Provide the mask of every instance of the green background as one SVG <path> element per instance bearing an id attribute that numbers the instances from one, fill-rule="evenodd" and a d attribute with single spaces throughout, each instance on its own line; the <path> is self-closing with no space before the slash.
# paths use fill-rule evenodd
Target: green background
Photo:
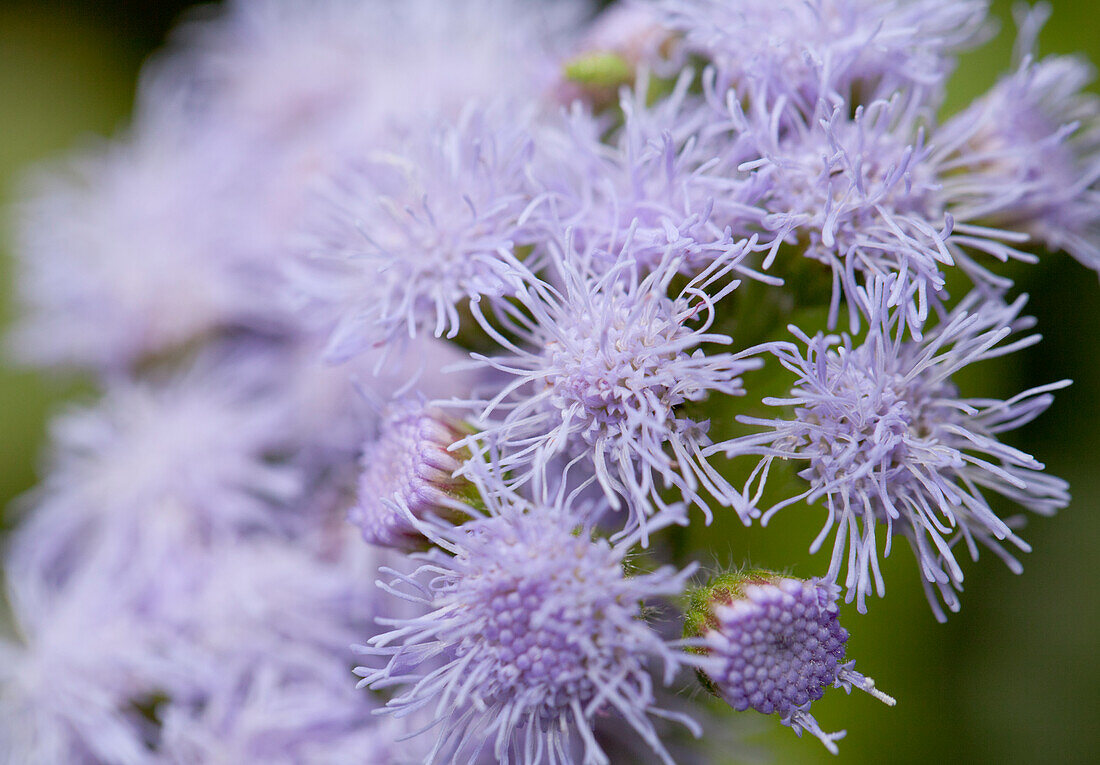
<path id="1" fill-rule="evenodd" d="M 1022 534 L 1035 550 L 1024 557 L 1024 576 L 1012 576 L 991 553 L 967 567 L 962 611 L 944 625 L 936 623 L 926 605 L 909 551 L 900 547 L 884 565 L 889 597 L 871 601 L 866 617 L 846 606 L 843 619 L 852 633 L 848 656 L 899 702 L 892 710 L 865 696 L 832 691 L 813 709 L 825 730 L 848 728 L 839 759 L 847 763 L 989 762 L 994 763 L 1090 762 L 1100 754 L 1100 599 L 1097 595 L 1100 566 L 1100 363 L 1096 349 L 1100 331 L 1100 284 L 1095 274 L 1066 257 L 1050 257 L 1038 267 L 1019 271 L 1019 288 L 1031 294 L 1030 309 L 1046 339 L 1041 344 L 966 381 L 966 387 L 999 397 L 1067 376 L 1076 381 L 1047 414 L 1008 440 L 1045 461 L 1050 471 L 1071 481 L 1074 503 L 1054 519 L 1034 518 Z M 18 178 L 27 165 L 113 133 L 125 123 L 140 61 L 161 39 L 182 2 L 95 2 L 0 3 L 0 200 L 6 208 L 18 194 Z M 45 418 L 68 398 L 84 395 L 79 383 L 52 380 L 0 363 L 0 508 L 33 485 L 44 442 Z M 733 529 L 728 542 L 728 559 L 812 574 L 825 568 L 824 553 L 812 559 L 805 551 L 821 520 L 813 513 L 782 512 L 765 531 Z M 990 45 L 964 57 L 953 82 L 948 113 L 979 93 L 1009 66 L 1012 32 L 1009 1 L 993 4 L 1003 29 Z M 1041 40 L 1043 53 L 1081 52 L 1100 63 L 1100 40 L 1092 1 L 1058 0 Z M 775 762 L 821 763 L 835 761 L 810 736 L 800 740 L 778 725 L 765 724 L 751 741 L 773 751 Z M 0 259 L 0 320 L 11 318 L 10 264 L 6 251 Z"/>

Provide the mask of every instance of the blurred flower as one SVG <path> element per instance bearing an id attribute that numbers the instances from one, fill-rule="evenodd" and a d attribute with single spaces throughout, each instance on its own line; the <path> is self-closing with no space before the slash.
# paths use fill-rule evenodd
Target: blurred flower
<path id="1" fill-rule="evenodd" d="M 153 577 L 164 552 L 186 543 L 207 544 L 215 540 L 279 526 L 279 513 L 301 492 L 300 475 L 287 459 L 294 445 L 289 439 L 287 399 L 277 395 L 276 376 L 271 357 L 228 357 L 213 353 L 201 357 L 187 372 L 167 379 L 117 380 L 98 405 L 71 411 L 52 422 L 52 467 L 43 485 L 25 500 L 32 511 L 16 532 L 10 553 L 11 564 L 56 584 L 83 573 L 81 566 L 91 559 L 125 562 L 134 577 Z"/>
<path id="2" fill-rule="evenodd" d="M 737 0 L 662 0 L 658 4 L 665 24 L 683 35 L 686 50 L 711 60 L 725 86 L 735 88 L 739 97 L 761 100 L 769 112 L 774 105 L 781 113 L 789 106 L 809 118 L 822 100 L 831 106 L 844 102 L 870 103 L 903 90 L 914 103 L 936 106 L 953 65 L 953 54 L 981 41 L 988 8 L 987 0 Z"/>
<path id="3" fill-rule="evenodd" d="M 305 317 L 318 316 L 314 323 L 331 328 L 328 356 L 341 361 L 369 347 L 389 345 L 422 332 L 453 338 L 459 331 L 461 302 L 487 295 L 512 294 L 524 271 L 517 249 L 533 243 L 540 228 L 530 214 L 540 205 L 539 194 L 529 179 L 533 148 L 529 125 L 524 119 L 503 109 L 483 110 L 470 108 L 455 124 L 445 123 L 414 132 L 408 139 L 388 150 L 373 149 L 359 159 L 349 158 L 327 183 L 313 213 L 317 222 L 307 227 L 311 260 L 292 270 L 290 288 L 302 296 Z"/>
<path id="4" fill-rule="evenodd" d="M 1100 138 L 1100 99 L 1084 90 L 1094 76 L 1091 64 L 1067 55 L 1034 61 L 1029 58 L 966 110 L 950 119 L 937 134 L 936 160 L 954 219 L 1030 235 L 1051 250 L 1064 249 L 1087 267 L 1100 271 Z"/>

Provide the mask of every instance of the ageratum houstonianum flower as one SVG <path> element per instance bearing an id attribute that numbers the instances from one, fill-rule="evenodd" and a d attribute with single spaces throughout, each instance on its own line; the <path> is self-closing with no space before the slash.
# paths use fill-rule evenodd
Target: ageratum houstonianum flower
<path id="1" fill-rule="evenodd" d="M 5 567 L 4 575 L 14 635 L 6 628 L 0 636 L 0 764 L 13 765 L 36 763 L 151 765 L 157 760 L 148 743 L 156 731 L 137 706 L 184 679 L 183 666 L 171 649 L 173 638 L 170 628 L 150 615 L 162 601 L 149 595 L 156 586 L 141 578 L 115 578 L 99 575 L 77 577 L 59 587 L 43 580 L 37 572 Z"/>
<path id="2" fill-rule="evenodd" d="M 226 175 L 219 149 L 190 135 L 181 110 L 171 103 L 140 113 L 128 135 L 35 175 L 26 200 L 17 208 L 15 246 L 19 290 L 24 313 L 11 338 L 17 355 L 30 363 L 53 366 L 79 366 L 117 372 L 148 356 L 176 348 L 224 326 L 268 327 L 275 321 L 263 280 L 250 271 L 225 244 Z"/>
<path id="3" fill-rule="evenodd" d="M 462 467 L 462 455 L 449 449 L 467 433 L 467 429 L 441 410 L 416 399 L 401 399 L 391 403 L 384 415 L 376 438 L 365 444 L 361 458 L 362 471 L 358 483 L 358 500 L 349 512 L 349 520 L 360 529 L 366 542 L 391 547 L 415 546 L 424 539 L 418 530 L 406 520 L 404 508 L 415 517 L 423 519 L 427 514 L 457 520 L 466 506 L 463 498 L 469 498 L 471 484 L 467 479 L 453 475 Z"/>
<path id="4" fill-rule="evenodd" d="M 306 139 L 338 139 L 345 130 L 364 132 L 372 139 L 390 130 L 404 131 L 429 116 L 460 113 L 468 101 L 494 96 L 529 97 L 551 86 L 557 73 L 555 48 L 564 43 L 580 14 L 581 3 L 572 1 L 538 5 L 520 0 L 466 0 L 457 3 L 434 0 L 317 0 L 304 4 L 296 0 L 228 0 L 216 14 L 187 23 L 177 33 L 178 46 L 154 66 L 152 84 L 164 89 L 183 88 L 198 111 L 217 121 L 218 131 L 242 133 L 266 147 Z"/>
<path id="5" fill-rule="evenodd" d="M 1000 494 L 1034 512 L 1047 515 L 1068 504 L 1067 483 L 1044 472 L 1044 466 L 1028 454 L 997 441 L 998 435 L 1029 422 L 1053 403 L 1052 391 L 1069 385 L 1067 380 L 1030 389 L 1005 400 L 962 397 L 950 376 L 966 366 L 1032 345 L 1040 336 L 1031 335 L 1004 342 L 1014 332 L 1028 329 L 1034 321 L 1020 316 L 1024 296 L 1007 305 L 974 291 L 918 341 L 905 341 L 905 310 L 889 308 L 890 284 L 879 281 L 860 295 L 870 324 L 865 338 L 857 345 L 849 336 L 807 336 L 794 326 L 789 328 L 806 350 L 791 342 L 774 343 L 769 349 L 797 380 L 786 397 L 763 400 L 767 405 L 793 408 L 793 417 L 770 419 L 739 417 L 760 431 L 713 446 L 712 450 L 734 455 L 757 454 L 762 458 L 744 487 L 743 501 L 757 501 L 776 459 L 809 463 L 797 474 L 807 483 L 806 489 L 763 512 L 764 523 L 780 509 L 802 501 L 812 504 L 824 500 L 829 516 L 811 548 L 815 552 L 835 528 L 835 539 L 827 579 L 837 581 L 847 551 L 847 600 L 857 599 L 862 612 L 869 592 L 885 593 L 878 560 L 877 539 L 883 525 L 888 555 L 895 535 L 905 537 L 914 550 L 928 597 L 938 618 L 945 618 L 931 588 L 937 588 L 949 609 L 957 611 L 963 575 L 952 548 L 961 540 L 975 559 L 981 542 L 1018 571 L 1021 566 L 1004 545 L 1027 551 L 1029 547 L 989 505 L 985 492 Z"/>
<path id="6" fill-rule="evenodd" d="M 371 578 L 381 560 L 377 549 L 360 544 L 345 525 L 344 540 L 330 540 L 316 529 L 293 540 L 265 538 L 232 541 L 209 550 L 187 549 L 168 561 L 166 576 L 175 587 L 170 597 L 162 599 L 159 622 L 172 630 L 177 665 L 186 669 L 187 682 L 181 689 L 169 689 L 157 715 L 164 722 L 157 748 L 160 761 L 185 765 L 257 762 L 286 763 L 395 762 L 398 737 L 411 731 L 405 724 L 373 716 L 374 702 L 369 696 L 355 693 L 348 668 L 355 661 L 349 645 L 371 629 L 380 598 Z M 409 761 L 416 759 L 416 746 L 404 746 Z"/>
<path id="7" fill-rule="evenodd" d="M 755 569 L 718 576 L 706 586 L 692 592 L 684 636 L 695 639 L 693 651 L 705 658 L 700 672 L 706 686 L 740 712 L 751 708 L 764 714 L 777 714 L 800 735 L 804 729 L 816 736 L 833 754 L 839 753 L 835 743 L 846 731 L 826 734 L 809 711 L 810 704 L 823 696 L 827 687 L 860 688 L 892 707 L 896 700 L 876 689 L 874 681 L 853 669 L 854 661 L 844 662 L 848 632 L 840 624 L 837 600 L 841 591 L 836 585 L 817 580 L 805 581 Z"/>
<path id="8" fill-rule="evenodd" d="M 298 471 L 285 459 L 293 445 L 288 443 L 290 399 L 277 395 L 278 370 L 271 357 L 212 353 L 203 355 L 186 370 L 175 376 L 152 375 L 144 380 L 118 380 L 100 403 L 68 412 L 53 422 L 51 472 L 42 486 L 26 499 L 30 513 L 13 538 L 10 563 L 56 584 L 81 571 L 82 562 L 95 558 L 129 561 L 133 576 L 156 578 L 161 555 L 186 540 L 204 543 L 258 529 L 275 529 L 280 523 L 279 513 L 301 490 Z"/>
<path id="9" fill-rule="evenodd" d="M 627 576 L 623 566 L 624 557 L 637 536 L 614 546 L 577 527 L 573 508 L 566 506 L 532 506 L 513 500 L 494 508 L 492 514 L 457 527 L 421 524 L 408 515 L 442 550 L 417 555 L 422 567 L 408 575 L 386 570 L 394 578 L 383 586 L 403 599 L 421 603 L 427 612 L 411 618 L 379 620 L 393 627 L 359 650 L 368 655 L 389 657 L 385 668 L 357 667 L 363 685 L 374 689 L 397 688 L 386 709 L 402 715 L 429 708 L 441 730 L 429 762 L 451 762 L 456 752 L 469 748 L 491 751 L 497 761 L 507 763 L 574 763 L 573 745 L 582 744 L 585 765 L 609 762 L 592 733 L 597 718 L 614 717 L 629 726 L 666 764 L 671 761 L 648 716 L 676 718 L 693 729 L 690 719 L 656 707 L 651 669 L 663 662 L 666 684 L 680 662 L 679 652 L 642 619 L 642 600 L 681 593 L 688 572 L 676 573 L 668 568 Z"/>
<path id="10" fill-rule="evenodd" d="M 632 515 L 627 524 L 644 523 L 647 515 L 666 506 L 659 494 L 662 487 L 674 487 L 686 501 L 696 503 L 710 516 L 699 486 L 717 497 L 727 497 L 724 480 L 708 464 L 700 451 L 707 445 L 707 423 L 693 421 L 681 412 L 682 405 L 703 400 L 710 394 L 740 395 L 743 391 L 739 375 L 758 364 L 729 353 L 704 352 L 703 347 L 730 344 L 729 336 L 711 331 L 716 303 L 738 286 L 728 277 L 752 242 L 743 242 L 738 251 L 725 251 L 670 297 L 670 285 L 681 269 L 684 254 L 670 247 L 650 272 L 643 271 L 633 257 L 630 233 L 612 265 L 604 271 L 594 267 L 601 253 L 577 252 L 570 237 L 550 244 L 551 277 L 533 280 L 513 303 L 496 302 L 494 323 L 473 304 L 479 323 L 506 352 L 492 358 L 473 353 L 474 362 L 501 372 L 503 382 L 481 399 L 450 403 L 470 411 L 476 432 L 459 442 L 477 454 L 488 451 L 493 469 L 515 486 L 530 481 L 545 489 L 550 470 L 562 471 L 558 458 L 570 460 L 564 470 L 565 480 L 579 473 L 579 489 L 597 483 L 613 506 L 619 508 L 624 500 Z"/>
<path id="11" fill-rule="evenodd" d="M 937 135 L 936 159 L 952 215 L 959 220 L 1028 234 L 1052 250 L 1064 249 L 1087 267 L 1100 271 L 1100 99 L 1084 90 L 1094 76 L 1093 66 L 1077 58 L 1062 55 L 1036 61 L 1026 55 L 1015 72 L 1004 78 L 968 108 L 945 123 Z M 1044 16 L 1037 13 L 1025 19 L 1019 46 L 1025 50 Z"/>
<path id="12" fill-rule="evenodd" d="M 515 292 L 524 271 L 516 250 L 537 240 L 539 196 L 528 176 L 534 148 L 527 119 L 500 109 L 469 108 L 456 123 L 441 123 L 416 132 L 398 146 L 353 157 L 326 183 L 318 201 L 316 223 L 309 225 L 310 259 L 297 274 L 296 285 L 320 323 L 332 324 L 328 356 L 340 361 L 374 345 L 390 344 L 421 332 L 454 338 L 460 327 L 460 304 L 465 300 Z"/>
<path id="13" fill-rule="evenodd" d="M 648 94 L 653 83 L 644 75 L 633 88 L 621 91 L 622 125 L 609 134 L 606 117 L 575 107 L 561 129 L 547 129 L 538 137 L 545 156 L 540 165 L 540 178 L 554 193 L 555 203 L 582 246 L 616 254 L 630 235 L 632 257 L 645 269 L 660 263 L 670 245 L 683 251 L 685 272 L 700 271 L 724 251 L 742 248 L 739 233 L 751 227 L 759 230 L 764 211 L 753 204 L 766 189 L 757 175 L 737 171 L 740 163 L 755 158 L 751 136 L 738 130 L 737 122 L 715 111 L 709 102 L 691 91 L 697 78 L 691 70 L 681 73 L 668 96 L 651 103 Z M 738 268 L 749 274 L 746 263 Z"/>
<path id="14" fill-rule="evenodd" d="M 664 24 L 682 35 L 687 51 L 711 59 L 725 85 L 735 87 L 739 96 L 762 101 L 766 110 L 778 105 L 779 113 L 796 110 L 806 117 L 813 115 L 821 99 L 831 104 L 855 99 L 868 103 L 902 89 L 914 103 L 937 103 L 954 64 L 953 54 L 980 41 L 989 2 L 981 0 L 779 0 L 663 0 L 657 4 Z"/>

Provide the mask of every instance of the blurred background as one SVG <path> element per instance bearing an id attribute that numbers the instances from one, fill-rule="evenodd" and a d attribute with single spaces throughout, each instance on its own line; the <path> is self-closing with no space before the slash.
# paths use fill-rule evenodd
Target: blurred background
<path id="1" fill-rule="evenodd" d="M 1022 535 L 1035 550 L 1024 557 L 1025 575 L 1013 576 L 992 554 L 967 567 L 963 609 L 945 625 L 937 624 L 925 602 L 910 553 L 900 545 L 885 566 L 889 597 L 872 601 L 865 617 L 846 607 L 843 620 L 850 631 L 849 656 L 899 702 L 892 710 L 864 695 L 832 691 L 813 710 L 825 730 L 848 728 L 839 759 L 847 763 L 913 763 L 936 762 L 1055 763 L 1097 762 L 1100 757 L 1100 359 L 1100 284 L 1095 274 L 1064 255 L 1014 273 L 1045 339 L 1014 360 L 964 381 L 965 392 L 1001 397 L 1066 376 L 1076 381 L 1050 411 L 1009 440 L 1044 461 L 1052 473 L 1070 480 L 1075 501 L 1058 518 L 1033 518 Z M 190 4 L 177 0 L 0 0 L 0 203 L 6 209 L 18 195 L 19 179 L 29 165 L 114 133 L 125 126 L 139 68 L 145 56 L 161 44 L 175 17 Z M 80 381 L 48 379 L 0 361 L 0 509 L 0 530 L 12 521 L 10 502 L 35 484 L 49 415 L 70 399 L 89 395 Z M 781 513 L 764 533 L 739 530 L 729 543 L 729 559 L 811 574 L 828 564 L 805 553 L 818 519 Z M 951 86 L 948 114 L 984 90 L 1009 66 L 1013 33 L 1010 0 L 993 3 L 1002 30 L 989 45 L 964 57 Z M 1040 38 L 1042 53 L 1081 53 L 1100 63 L 1100 43 L 1093 0 L 1055 0 L 1053 17 Z M 812 737 L 799 740 L 778 725 L 765 724 L 753 742 L 774 752 L 773 763 L 822 763 L 834 760 Z M 6 214 L 0 225 L 0 325 L 11 321 L 12 308 Z"/>

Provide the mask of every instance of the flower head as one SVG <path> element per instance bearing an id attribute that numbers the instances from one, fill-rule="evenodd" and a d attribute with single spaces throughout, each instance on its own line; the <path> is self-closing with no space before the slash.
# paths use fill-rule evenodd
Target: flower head
<path id="1" fill-rule="evenodd" d="M 421 526 L 447 553 L 424 555 L 424 565 L 411 576 L 399 575 L 384 587 L 422 602 L 429 612 L 415 618 L 382 620 L 394 629 L 371 640 L 363 653 L 390 657 L 384 669 L 357 668 L 370 688 L 405 686 L 386 706 L 400 715 L 432 704 L 441 729 L 432 760 L 444 760 L 466 745 L 489 746 L 501 762 L 572 762 L 571 743 L 583 742 L 583 763 L 607 763 L 591 731 L 595 718 L 611 714 L 625 721 L 665 762 L 669 760 L 647 716 L 656 713 L 650 666 L 663 659 L 668 674 L 677 664 L 676 654 L 642 618 L 641 600 L 679 592 L 685 579 L 667 569 L 627 577 L 623 571 L 624 549 L 576 532 L 570 508 L 524 507 L 521 503 L 498 509 L 501 513 L 436 532 Z"/>
<path id="2" fill-rule="evenodd" d="M 766 100 L 766 108 L 786 102 L 809 117 L 821 99 L 833 103 L 858 96 L 866 103 L 900 90 L 910 93 L 914 101 L 937 103 L 953 64 L 952 54 L 977 42 L 986 21 L 988 3 L 984 0 L 810 0 L 737 0 L 664 0 L 659 3 L 664 23 L 682 34 L 687 50 L 710 59 L 724 80 L 742 95 Z"/>
<path id="3" fill-rule="evenodd" d="M 52 431 L 52 471 L 42 487 L 28 499 L 33 511 L 15 535 L 11 562 L 55 584 L 73 575 L 84 561 L 96 558 L 149 566 L 142 574 L 156 580 L 161 555 L 185 541 L 207 543 L 281 525 L 287 504 L 301 492 L 299 471 L 287 459 L 295 445 L 289 437 L 288 397 L 280 396 L 271 357 L 219 352 L 202 355 L 180 374 L 118 381 L 98 405 L 74 410 L 54 420 Z"/>
<path id="4" fill-rule="evenodd" d="M 762 458 L 745 488 L 745 501 L 755 481 L 761 491 L 775 459 L 808 462 L 799 474 L 809 485 L 804 491 L 764 512 L 763 520 L 794 502 L 825 500 L 829 516 L 812 549 L 816 550 L 835 526 L 836 538 L 827 579 L 836 581 L 848 548 L 847 599 L 857 598 L 862 611 L 871 588 L 885 592 L 878 562 L 876 531 L 885 524 L 887 555 L 894 535 L 904 535 L 914 549 L 927 590 L 934 585 L 952 610 L 956 610 L 963 575 L 951 547 L 963 539 L 974 558 L 980 541 L 1018 569 L 1019 563 L 1001 546 L 1004 541 L 1026 551 L 1028 547 L 990 506 L 983 491 L 996 492 L 1035 512 L 1049 515 L 1069 501 L 1065 482 L 1046 474 L 1034 457 L 999 442 L 996 435 L 1030 421 L 1052 403 L 1051 391 L 1067 386 L 1067 381 L 1032 388 L 1006 400 L 962 398 L 950 377 L 965 366 L 1028 346 L 1039 339 L 1033 335 L 1002 344 L 1013 331 L 1029 328 L 1030 320 L 1020 317 L 1024 297 L 1005 305 L 973 292 L 920 341 L 905 341 L 904 311 L 888 308 L 889 285 L 877 282 L 862 294 L 870 327 L 858 346 L 848 336 L 807 336 L 795 327 L 789 328 L 807 347 L 805 354 L 792 343 L 776 343 L 771 350 L 798 379 L 785 399 L 764 399 L 767 405 L 793 407 L 793 419 L 739 418 L 761 431 L 714 446 L 730 455 L 759 454 Z M 929 590 L 929 598 L 939 618 L 944 616 Z"/>
<path id="5" fill-rule="evenodd" d="M 821 698 L 828 686 L 861 688 L 892 707 L 894 699 L 876 690 L 873 681 L 852 669 L 854 662 L 844 662 L 848 632 L 839 624 L 838 586 L 815 580 L 805 581 L 758 571 L 747 571 L 721 576 L 693 594 L 684 635 L 700 639 L 695 650 L 708 658 L 703 670 L 706 685 L 739 712 L 751 708 L 764 714 L 778 714 L 800 734 L 804 728 L 817 736 L 833 754 L 838 753 L 834 741 L 845 733 L 825 734 L 809 711 L 811 703 Z"/>
<path id="6" fill-rule="evenodd" d="M 539 205 L 538 194 L 528 178 L 533 146 L 525 121 L 515 115 L 469 108 L 456 124 L 445 123 L 417 132 L 401 146 L 388 151 L 372 151 L 358 160 L 350 160 L 332 178 L 318 201 L 316 222 L 309 227 L 310 261 L 296 271 L 293 287 L 304 296 L 320 323 L 332 325 L 328 354 L 339 361 L 368 348 L 425 332 L 454 338 L 460 327 L 459 303 L 485 295 L 511 294 L 516 288 L 523 269 L 516 249 L 533 243 L 538 227 L 530 212 Z"/>
<path id="7" fill-rule="evenodd" d="M 755 175 L 737 170 L 741 163 L 754 157 L 751 136 L 710 101 L 692 92 L 697 79 L 691 70 L 681 73 L 668 96 L 651 103 L 647 95 L 652 84 L 645 77 L 619 97 L 623 123 L 610 132 L 605 118 L 575 107 L 564 126 L 545 130 L 539 136 L 544 156 L 539 166 L 541 179 L 554 195 L 554 201 L 581 248 L 616 254 L 630 237 L 631 255 L 644 270 L 658 266 L 670 246 L 684 252 L 684 273 L 696 273 L 727 252 L 742 249 L 742 231 L 759 230 L 764 211 L 754 205 L 763 190 Z"/>
<path id="8" fill-rule="evenodd" d="M 545 488 L 549 464 L 560 456 L 571 460 L 564 472 L 580 471 L 584 487 L 596 481 L 614 507 L 625 501 L 633 514 L 630 523 L 643 523 L 653 507 L 664 508 L 659 485 L 673 486 L 709 513 L 697 490 L 700 484 L 719 497 L 722 481 L 701 456 L 708 424 L 690 419 L 681 412 L 684 404 L 703 400 L 712 392 L 734 395 L 742 393 L 739 375 L 757 364 L 726 353 L 704 354 L 701 345 L 730 343 L 730 337 L 710 331 L 715 303 L 739 284 L 726 278 L 750 245 L 743 243 L 736 253 L 726 252 L 672 296 L 667 293 L 682 264 L 682 254 L 671 247 L 653 270 L 644 273 L 632 256 L 630 236 L 611 267 L 598 271 L 593 253 L 578 253 L 570 241 L 552 248 L 552 267 L 562 289 L 539 279 L 517 296 L 520 310 L 502 302 L 495 311 L 500 324 L 518 343 L 509 339 L 479 312 L 480 323 L 508 353 L 496 357 L 473 357 L 482 364 L 510 376 L 493 396 L 460 404 L 472 411 L 476 432 L 459 443 L 475 450 L 490 450 L 494 467 L 516 485 L 532 480 Z"/>
<path id="9" fill-rule="evenodd" d="M 1074 57 L 1061 56 L 1034 61 L 1027 56 L 1015 72 L 999 81 L 991 90 L 963 112 L 949 120 L 939 132 L 935 161 L 939 164 L 950 212 L 958 221 L 1022 232 L 1053 250 L 1064 249 L 1086 266 L 1100 271 L 1100 134 L 1100 99 L 1084 90 L 1093 77 L 1093 67 Z"/>
<path id="10" fill-rule="evenodd" d="M 179 348 L 216 329 L 245 326 L 267 328 L 279 321 L 279 312 L 271 308 L 265 277 L 226 245 L 229 180 L 225 167 L 231 160 L 215 142 L 195 139 L 178 110 L 164 106 L 155 114 L 147 114 L 133 126 L 129 135 L 33 177 L 30 196 L 18 209 L 15 249 L 19 272 L 17 283 L 25 312 L 12 337 L 16 353 L 30 363 L 53 366 L 78 366 L 118 373 L 147 357 Z"/>
<path id="11" fill-rule="evenodd" d="M 377 438 L 365 444 L 361 458 L 362 472 L 359 479 L 357 504 L 349 511 L 349 520 L 361 529 L 364 539 L 373 544 L 396 547 L 415 546 L 424 537 L 404 516 L 406 511 L 421 520 L 430 515 L 453 519 L 464 511 L 465 503 L 459 498 L 470 493 L 471 485 L 467 479 L 453 475 L 462 465 L 461 456 L 449 448 L 465 435 L 461 425 L 441 411 L 417 400 L 405 399 L 391 403 L 379 429 Z"/>

